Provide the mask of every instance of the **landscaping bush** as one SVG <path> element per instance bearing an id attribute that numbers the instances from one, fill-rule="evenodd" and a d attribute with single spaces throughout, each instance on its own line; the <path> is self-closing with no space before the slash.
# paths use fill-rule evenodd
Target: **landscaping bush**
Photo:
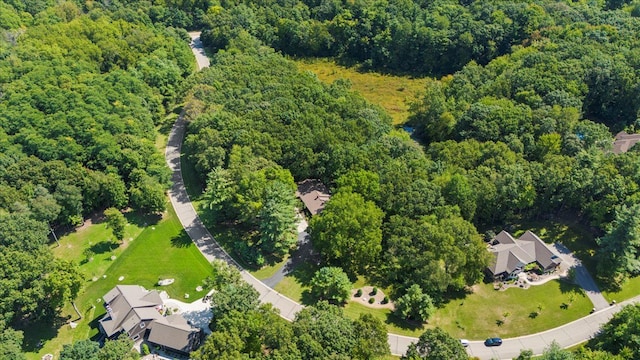
<path id="1" fill-rule="evenodd" d="M 142 349 L 142 355 L 148 355 L 150 354 L 150 350 L 148 344 L 144 343 L 142 345 L 141 351 Z"/>
<path id="2" fill-rule="evenodd" d="M 370 293 L 371 296 L 375 296 L 376 295 L 378 291 L 377 287 L 374 287 Z"/>
<path id="3" fill-rule="evenodd" d="M 358 289 L 355 295 L 357 297 L 361 297 L 363 293 L 362 289 Z"/>
<path id="4" fill-rule="evenodd" d="M 386 304 L 389 303 L 389 299 L 388 296 L 385 296 L 382 301 L 382 304 Z"/>
<path id="5" fill-rule="evenodd" d="M 373 298 L 369 298 L 368 302 L 370 303 L 368 304 L 373 304 L 375 302 L 375 298 L 371 297 Z"/>

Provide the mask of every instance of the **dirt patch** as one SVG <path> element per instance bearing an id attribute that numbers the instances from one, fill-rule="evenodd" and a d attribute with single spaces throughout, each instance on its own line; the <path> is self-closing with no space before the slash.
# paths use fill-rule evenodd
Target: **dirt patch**
<path id="1" fill-rule="evenodd" d="M 105 221 L 104 213 L 100 212 L 95 212 L 97 213 L 92 214 L 89 218 L 85 219 L 83 224 L 75 228 L 76 233 L 86 229 L 93 224 L 97 224 Z"/>
<path id="2" fill-rule="evenodd" d="M 390 301 L 385 304 L 382 303 L 385 296 L 384 292 L 382 290 L 378 289 L 375 295 L 372 295 L 373 287 L 371 286 L 365 286 L 361 288 L 363 294 L 359 297 L 356 296 L 358 289 L 352 290 L 351 297 L 351 301 L 356 302 L 368 307 L 373 308 L 387 308 L 392 310 L 395 308 L 393 303 Z M 370 297 L 375 299 L 373 303 L 369 303 Z"/>

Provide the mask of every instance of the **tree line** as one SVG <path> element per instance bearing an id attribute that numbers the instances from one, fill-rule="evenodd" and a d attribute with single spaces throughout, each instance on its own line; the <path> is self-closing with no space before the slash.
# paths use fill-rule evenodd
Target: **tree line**
<path id="1" fill-rule="evenodd" d="M 541 31 L 558 26 L 565 26 L 567 22 L 592 21 L 611 23 L 607 18 L 614 11 L 630 1 L 608 1 L 602 12 L 594 5 L 546 0 L 530 1 L 465 1 L 441 0 L 436 1 L 378 0 L 345 1 L 335 0 L 282 0 L 260 1 L 244 0 L 240 1 L 222 1 L 211 7 L 201 19 L 204 26 L 203 41 L 213 50 L 224 49 L 240 29 L 250 32 L 268 46 L 293 56 L 335 57 L 347 63 L 357 63 L 368 69 L 435 76 L 454 73 L 471 61 L 481 64 L 486 64 L 497 57 L 510 53 L 513 46 L 522 45 L 540 36 Z"/>

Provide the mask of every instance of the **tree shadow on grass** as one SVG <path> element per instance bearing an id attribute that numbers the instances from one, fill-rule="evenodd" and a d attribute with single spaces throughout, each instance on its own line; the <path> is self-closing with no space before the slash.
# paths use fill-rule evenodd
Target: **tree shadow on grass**
<path id="1" fill-rule="evenodd" d="M 301 303 L 308 306 L 315 305 L 319 300 L 312 295 L 310 290 L 308 289 L 307 289 L 302 292 L 301 297 Z"/>
<path id="2" fill-rule="evenodd" d="M 193 243 L 191 239 L 185 231 L 181 231 L 179 235 L 174 237 L 170 240 L 172 245 L 172 247 L 181 248 L 185 248 L 189 246 Z"/>
<path id="3" fill-rule="evenodd" d="M 559 285 L 559 288 L 562 294 L 573 294 L 577 297 L 578 296 L 585 296 L 581 288 L 577 285 L 571 282 L 567 279 L 558 279 L 557 281 Z"/>
<path id="4" fill-rule="evenodd" d="M 143 228 L 150 225 L 154 225 L 158 223 L 162 218 L 162 214 L 155 213 L 151 214 L 148 214 L 136 211 L 129 211 L 124 214 L 125 217 L 130 224 L 134 224 L 139 227 Z"/>
<path id="5" fill-rule="evenodd" d="M 423 323 L 407 320 L 401 318 L 394 314 L 394 312 L 389 312 L 386 316 L 385 323 L 390 324 L 402 329 L 411 331 L 420 330 L 424 330 L 425 328 Z"/>
<path id="6" fill-rule="evenodd" d="M 112 241 L 102 241 L 92 245 L 89 249 L 93 254 L 102 254 L 108 252 L 110 252 L 119 247 L 119 244 L 116 243 Z"/>
<path id="7" fill-rule="evenodd" d="M 23 331 L 24 337 L 22 347 L 23 352 L 38 352 L 44 342 L 48 341 L 57 337 L 59 328 L 65 324 L 69 319 L 68 317 L 57 316 L 52 319 L 47 319 L 20 324 L 15 325 L 17 330 Z"/>
<path id="8" fill-rule="evenodd" d="M 311 280 L 315 274 L 315 272 L 319 269 L 319 265 L 312 263 L 306 262 L 308 263 L 302 263 L 290 272 L 290 275 L 294 277 L 298 282 L 304 286 L 310 286 Z"/>

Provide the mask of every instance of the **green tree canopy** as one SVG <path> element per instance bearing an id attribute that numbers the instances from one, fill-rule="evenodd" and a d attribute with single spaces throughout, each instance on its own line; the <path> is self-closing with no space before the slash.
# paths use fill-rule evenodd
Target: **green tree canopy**
<path id="1" fill-rule="evenodd" d="M 436 328 L 426 330 L 419 338 L 417 343 L 412 343 L 405 354 L 401 359 L 408 360 L 438 360 L 442 359 L 461 360 L 465 360 L 469 358 L 466 351 L 458 339 L 456 339 L 437 326 Z"/>
<path id="2" fill-rule="evenodd" d="M 311 293 L 315 298 L 340 304 L 345 302 L 350 298 L 351 292 L 351 282 L 346 274 L 340 267 L 323 267 L 316 272 L 311 280 Z"/>
<path id="3" fill-rule="evenodd" d="M 431 297 L 423 292 L 419 285 L 415 284 L 409 288 L 405 294 L 398 298 L 395 302 L 395 313 L 400 317 L 404 319 L 417 321 L 420 322 L 424 322 L 432 315 L 435 310 Z"/>
<path id="4" fill-rule="evenodd" d="M 309 225 L 311 238 L 315 248 L 331 263 L 341 266 L 349 273 L 363 273 L 369 266 L 373 265 L 381 250 L 383 212 L 372 202 L 364 200 L 362 196 L 356 193 L 344 192 L 337 192 L 327 203 L 321 214 L 312 218 Z"/>
<path id="5" fill-rule="evenodd" d="M 600 334 L 589 343 L 590 347 L 599 350 L 603 350 L 616 355 L 620 355 L 623 358 L 635 358 L 640 356 L 640 348 L 638 345 L 638 336 L 640 329 L 640 305 L 635 304 L 626 306 L 619 312 L 613 316 L 611 320 L 602 326 L 602 330 Z"/>
<path id="6" fill-rule="evenodd" d="M 111 229 L 116 239 L 122 241 L 124 238 L 127 221 L 121 211 L 115 208 L 109 208 L 104 211 L 104 216 L 106 217 L 107 227 Z"/>
<path id="7" fill-rule="evenodd" d="M 598 254 L 598 275 L 607 280 L 608 283 L 615 287 L 619 287 L 627 277 L 640 274 L 640 258 L 638 252 L 640 248 L 640 234 L 637 230 L 640 225 L 640 205 L 632 205 L 631 207 L 623 206 L 618 209 L 615 222 L 613 223 L 609 232 L 603 237 L 599 239 L 600 250 Z"/>

